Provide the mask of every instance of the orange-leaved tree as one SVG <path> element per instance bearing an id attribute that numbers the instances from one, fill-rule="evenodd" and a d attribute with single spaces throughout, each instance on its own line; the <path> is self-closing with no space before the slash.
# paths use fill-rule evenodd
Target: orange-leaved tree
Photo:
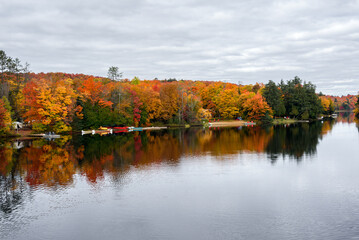
<path id="1" fill-rule="evenodd" d="M 202 103 L 204 109 L 208 109 L 213 117 L 217 117 L 219 114 L 219 108 L 216 104 L 216 100 L 215 100 L 218 94 L 223 90 L 224 84 L 219 82 L 215 82 L 217 83 L 208 83 L 208 85 L 206 86 L 201 86 L 200 93 L 200 95 Z"/>
<path id="2" fill-rule="evenodd" d="M 204 119 L 208 120 L 212 118 L 212 116 L 211 112 L 207 109 L 200 108 L 197 113 L 197 118 L 200 119 Z"/>
<path id="3" fill-rule="evenodd" d="M 78 126 L 75 127 L 79 128 L 90 129 L 96 128 L 100 126 L 107 125 L 111 125 L 118 124 L 118 115 L 113 108 L 114 102 L 119 102 L 119 97 L 120 91 L 119 84 L 114 82 L 109 82 L 104 79 L 91 77 L 83 81 L 82 85 L 78 86 L 79 99 L 79 103 L 83 108 L 83 117 Z"/>
<path id="4" fill-rule="evenodd" d="M 71 79 L 62 79 L 55 81 L 43 79 L 36 79 L 27 83 L 24 89 L 24 105 L 25 109 L 24 120 L 30 123 L 35 131 L 46 131 L 65 132 L 71 130 L 70 124 L 75 112 L 79 109 L 75 106 L 76 94 L 73 88 Z"/>
<path id="5" fill-rule="evenodd" d="M 320 96 L 321 105 L 323 109 L 323 113 L 326 114 L 330 114 L 334 113 L 334 105 L 332 100 L 331 99 L 331 98 L 324 96 Z"/>
<path id="6" fill-rule="evenodd" d="M 240 114 L 243 118 L 245 118 L 249 120 L 260 120 L 266 116 L 267 115 L 271 118 L 273 115 L 273 111 L 264 99 L 260 93 L 255 94 L 257 93 L 252 92 L 244 91 L 240 96 L 239 104 Z"/>
<path id="7" fill-rule="evenodd" d="M 161 88 L 160 93 L 160 99 L 162 104 L 161 115 L 161 116 L 163 120 L 168 121 L 174 117 L 177 112 L 179 108 L 179 100 L 180 94 L 177 85 L 174 83 L 164 83 Z"/>
<path id="8" fill-rule="evenodd" d="M 108 100 L 110 93 L 115 84 L 111 83 L 104 84 L 102 81 L 94 79 L 95 78 L 91 77 L 85 80 L 84 79 L 82 86 L 78 88 L 79 94 L 83 101 L 88 101 L 93 105 L 94 105 L 98 104 L 99 106 L 106 107 L 111 107 L 113 103 L 112 102 Z"/>
<path id="9" fill-rule="evenodd" d="M 159 92 L 155 91 L 151 86 L 142 82 L 140 84 L 132 86 L 132 90 L 135 91 L 142 105 L 140 106 L 142 111 L 141 116 L 141 123 L 144 124 L 149 125 L 152 120 L 159 119 L 161 116 L 162 105 L 161 103 L 160 96 Z M 135 100 L 134 103 L 135 105 Z"/>

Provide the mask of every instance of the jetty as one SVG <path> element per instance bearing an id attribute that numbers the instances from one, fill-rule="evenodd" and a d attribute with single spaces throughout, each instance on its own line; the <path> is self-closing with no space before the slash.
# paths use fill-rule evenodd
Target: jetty
<path id="1" fill-rule="evenodd" d="M 157 127 L 151 126 L 153 127 L 107 127 L 109 128 L 103 127 L 98 128 L 100 129 L 94 130 L 81 130 L 81 135 L 86 135 L 90 134 L 94 135 L 95 134 L 104 135 L 120 133 L 124 133 L 136 131 L 150 131 L 167 129 L 167 127 Z"/>
<path id="2" fill-rule="evenodd" d="M 167 127 L 155 127 L 151 126 L 153 127 L 143 127 L 142 130 L 160 130 L 167 129 Z"/>

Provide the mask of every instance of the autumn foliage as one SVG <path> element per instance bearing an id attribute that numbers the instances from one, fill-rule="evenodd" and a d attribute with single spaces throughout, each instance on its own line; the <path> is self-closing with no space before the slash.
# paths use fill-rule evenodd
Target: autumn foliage
<path id="1" fill-rule="evenodd" d="M 35 130 L 43 131 L 50 130 L 61 132 L 70 131 L 71 127 L 70 125 L 74 114 L 76 110 L 75 101 L 76 97 L 76 93 L 73 87 L 73 83 L 72 79 L 61 79 L 58 81 L 49 81 L 43 78 L 39 79 L 35 79 L 26 84 L 23 92 L 25 97 L 23 104 L 26 110 L 24 116 L 25 121 L 31 122 Z"/>
<path id="2" fill-rule="evenodd" d="M 243 111 L 248 119 L 251 120 L 257 121 L 263 119 L 266 115 L 267 114 L 270 116 L 274 115 L 273 114 L 272 110 L 267 103 L 259 93 L 257 93 L 251 97 L 246 100 L 243 104 Z"/>
<path id="3" fill-rule="evenodd" d="M 113 81 L 107 78 L 97 77 L 78 74 L 50 73 L 46 74 L 42 73 L 37 74 L 29 73 L 29 79 L 20 90 L 21 109 L 15 109 L 25 121 L 32 125 L 33 129 L 39 131 L 52 131 L 59 132 L 84 129 L 92 129 L 101 126 L 149 126 L 160 123 L 169 124 L 176 124 L 195 123 L 205 119 L 235 119 L 240 118 L 252 121 L 259 121 L 271 119 L 275 115 L 282 116 L 286 113 L 291 116 L 301 118 L 315 117 L 319 112 L 330 114 L 338 101 L 329 96 L 315 96 L 313 84 L 302 84 L 299 78 L 277 85 L 272 82 L 271 91 L 265 84 L 245 85 L 239 85 L 230 83 L 203 81 L 191 81 L 183 80 L 179 81 L 141 80 L 137 77 L 132 80 Z M 305 100 L 303 93 L 312 97 Z M 314 112 L 303 111 L 311 108 Z"/>
<path id="4" fill-rule="evenodd" d="M 108 83 L 106 84 L 101 81 L 101 79 L 96 80 L 92 77 L 89 78 L 83 81 L 82 85 L 78 88 L 78 93 L 80 98 L 84 101 L 89 101 L 92 105 L 96 105 L 97 104 L 103 107 L 111 107 L 113 103 L 112 102 L 108 100 L 109 96 L 110 93 L 113 87 L 113 83 Z"/>
<path id="5" fill-rule="evenodd" d="M 10 129 L 11 125 L 11 115 L 9 107 L 10 107 L 5 97 L 2 98 L 4 99 L 0 99 L 0 135 L 8 133 Z"/>
<path id="6" fill-rule="evenodd" d="M 358 97 L 359 96 L 351 95 L 333 96 L 327 95 L 323 95 L 325 98 L 330 99 L 333 103 L 335 112 L 336 111 L 351 111 L 355 109 Z"/>
<path id="7" fill-rule="evenodd" d="M 23 118 L 32 125 L 34 129 L 39 131 L 52 130 L 59 132 L 74 129 L 90 129 L 102 126 L 128 125 L 139 126 L 149 126 L 155 123 L 180 124 L 200 122 L 201 120 L 214 118 L 219 119 L 235 119 L 240 117 L 252 121 L 259 121 L 271 119 L 275 113 L 264 97 L 262 93 L 271 94 L 271 92 L 265 90 L 267 85 L 261 84 L 239 86 L 231 83 L 200 81 L 177 81 L 141 80 L 137 77 L 132 80 L 113 81 L 107 78 L 96 77 L 83 75 L 74 75 L 59 73 L 53 73 L 41 74 L 31 74 L 30 80 L 23 87 Z M 333 108 L 334 102 L 329 98 L 324 96 L 320 98 L 316 97 L 322 105 L 323 112 L 328 112 Z M 285 113 L 284 105 L 285 99 L 286 84 L 278 90 L 278 94 L 273 96 L 281 101 L 281 107 Z M 295 116 L 296 107 L 287 111 Z M 307 85 L 303 85 L 300 89 L 306 90 Z M 298 112 L 302 118 L 306 113 Z M 298 88 L 294 86 L 294 92 Z M 278 113 L 280 108 L 276 107 Z M 274 102 L 273 97 L 270 102 Z"/>
<path id="8" fill-rule="evenodd" d="M 321 104 L 323 109 L 323 113 L 328 114 L 333 114 L 334 112 L 334 104 L 331 98 L 326 96 L 320 96 Z"/>

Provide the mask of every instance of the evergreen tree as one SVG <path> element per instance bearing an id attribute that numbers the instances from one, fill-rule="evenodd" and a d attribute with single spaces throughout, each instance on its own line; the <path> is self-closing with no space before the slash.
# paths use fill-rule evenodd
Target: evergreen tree
<path id="1" fill-rule="evenodd" d="M 274 112 L 274 116 L 282 116 L 284 115 L 286 111 L 282 97 L 282 94 L 278 86 L 271 80 L 269 80 L 268 84 L 266 84 L 264 89 L 263 90 L 263 96 L 267 102 Z"/>
<path id="2" fill-rule="evenodd" d="M 0 64 L 1 78 L 1 82 L 5 81 L 4 80 L 4 73 L 7 68 L 7 58 L 6 53 L 2 50 L 0 50 Z"/>
<path id="3" fill-rule="evenodd" d="M 287 114 L 292 117 L 302 119 L 314 119 L 320 114 L 322 109 L 320 100 L 315 91 L 315 87 L 311 82 L 302 84 L 302 80 L 296 76 L 293 80 L 289 80 L 286 84 L 282 81 L 280 85 L 282 91 L 284 96 L 284 102 Z"/>

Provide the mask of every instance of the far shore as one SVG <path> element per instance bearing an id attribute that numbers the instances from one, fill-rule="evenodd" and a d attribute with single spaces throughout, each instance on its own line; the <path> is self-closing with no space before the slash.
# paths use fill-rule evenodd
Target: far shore
<path id="1" fill-rule="evenodd" d="M 214 127 L 236 127 L 250 125 L 256 125 L 256 122 L 251 121 L 239 120 L 229 120 L 225 121 L 222 121 L 210 122 L 211 125 L 209 126 Z M 310 122 L 307 120 L 289 119 L 279 118 L 281 119 L 273 119 L 273 125 L 292 124 L 297 123 Z"/>
<path id="2" fill-rule="evenodd" d="M 234 127 L 247 126 L 256 125 L 256 122 L 252 121 L 238 120 L 229 120 L 213 121 L 213 120 L 209 122 L 209 127 Z M 21 140 L 31 139 L 40 137 L 39 134 L 33 134 L 35 133 L 31 130 L 24 130 L 14 131 L 15 130 L 11 131 L 9 135 L 4 137 L 5 138 L 11 138 Z M 272 124 L 274 125 L 291 124 L 303 122 L 309 122 L 309 121 L 293 119 L 286 119 L 281 118 L 277 119 L 274 119 Z M 181 128 L 183 126 L 170 124 L 168 125 L 164 125 L 163 127 L 173 128 L 177 128 L 177 127 Z M 191 125 L 191 127 L 198 126 L 202 125 L 200 124 L 196 124 L 198 125 Z M 186 125 L 186 127 L 190 127 L 190 125 Z M 148 128 L 144 128 L 145 131 Z"/>

